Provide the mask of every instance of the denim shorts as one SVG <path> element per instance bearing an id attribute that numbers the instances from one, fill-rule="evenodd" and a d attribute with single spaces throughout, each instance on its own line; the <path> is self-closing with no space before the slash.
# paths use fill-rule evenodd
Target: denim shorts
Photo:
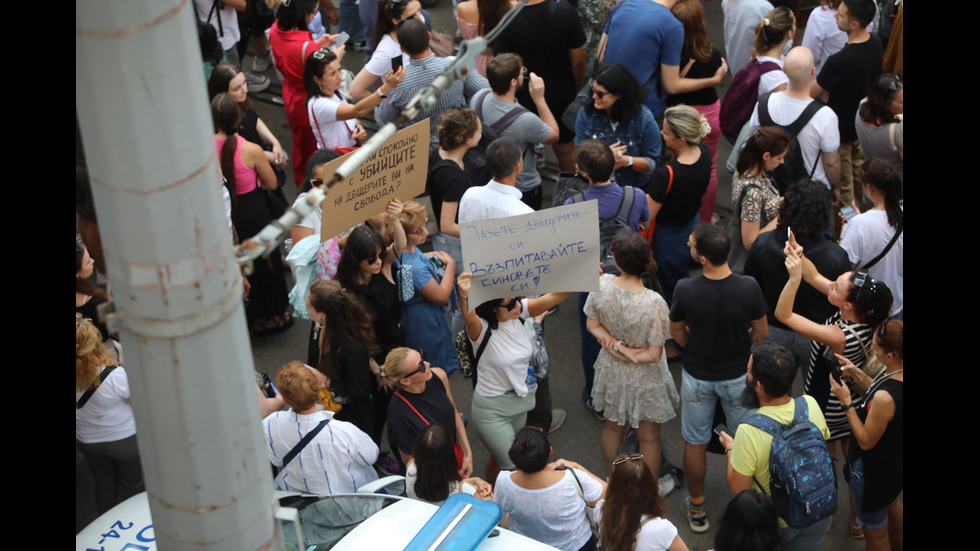
<path id="1" fill-rule="evenodd" d="M 701 445 L 709 443 L 712 437 L 714 414 L 717 402 L 720 400 L 726 416 L 726 424 L 733 431 L 737 430 L 737 426 L 753 411 L 741 405 L 741 396 L 745 386 L 746 374 L 741 375 L 737 378 L 725 381 L 705 381 L 694 378 L 684 370 L 682 374 L 681 396 L 682 402 L 682 435 L 685 441 L 694 445 Z"/>
<path id="2" fill-rule="evenodd" d="M 863 469 L 863 459 L 860 458 L 850 465 L 850 475 L 849 484 L 854 506 L 859 524 L 870 531 L 886 525 L 888 521 L 887 506 L 878 510 L 868 511 L 864 510 L 863 503 L 865 479 Z"/>

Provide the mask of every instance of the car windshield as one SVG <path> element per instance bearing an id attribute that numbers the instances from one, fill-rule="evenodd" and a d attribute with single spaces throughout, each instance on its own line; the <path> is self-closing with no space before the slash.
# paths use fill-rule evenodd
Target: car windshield
<path id="1" fill-rule="evenodd" d="M 280 504 L 284 507 L 293 507 L 298 509 L 303 539 L 306 551 L 330 550 L 338 541 L 369 517 L 392 504 L 397 502 L 398 498 L 376 494 L 361 494 L 359 495 L 313 496 L 290 496 L 280 499 Z M 295 531 L 292 522 L 283 522 L 283 535 L 287 550 L 296 550 Z"/>

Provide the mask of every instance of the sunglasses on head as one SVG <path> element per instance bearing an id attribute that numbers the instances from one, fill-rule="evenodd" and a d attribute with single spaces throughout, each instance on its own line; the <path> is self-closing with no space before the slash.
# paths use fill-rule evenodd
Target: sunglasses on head
<path id="1" fill-rule="evenodd" d="M 630 454 L 630 455 L 623 457 L 618 458 L 613 461 L 611 465 L 618 465 L 623 463 L 627 461 L 636 460 L 641 460 L 645 457 L 641 454 Z"/>

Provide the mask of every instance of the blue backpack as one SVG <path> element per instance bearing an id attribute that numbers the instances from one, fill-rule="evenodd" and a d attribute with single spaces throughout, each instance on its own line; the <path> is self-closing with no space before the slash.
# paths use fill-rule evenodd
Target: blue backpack
<path id="1" fill-rule="evenodd" d="M 779 516 L 792 528 L 802 529 L 834 514 L 838 506 L 836 473 L 828 447 L 820 430 L 809 420 L 807 403 L 802 396 L 794 399 L 795 411 L 793 420 L 787 425 L 782 425 L 770 417 L 757 413 L 744 422 L 768 433 L 773 437 L 769 462 L 771 496 Z"/>

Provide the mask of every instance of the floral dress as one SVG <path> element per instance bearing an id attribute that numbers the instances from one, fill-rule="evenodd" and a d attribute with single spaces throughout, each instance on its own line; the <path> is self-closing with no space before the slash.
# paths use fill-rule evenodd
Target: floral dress
<path id="1" fill-rule="evenodd" d="M 743 189 L 747 186 L 754 186 L 748 188 L 742 201 L 740 212 L 740 220 L 759 223 L 761 229 L 777 216 L 779 207 L 779 193 L 772 180 L 768 177 L 760 178 L 753 175 L 740 175 L 737 171 L 732 180 L 732 206 L 737 206 Z M 736 207 L 736 212 L 740 211 Z"/>
<path id="2" fill-rule="evenodd" d="M 607 419 L 622 425 L 628 423 L 635 429 L 640 421 L 665 422 L 675 417 L 680 398 L 668 369 L 666 355 L 662 355 L 659 362 L 638 365 L 628 361 L 619 360 L 606 350 L 602 349 L 595 364 L 595 378 L 592 394 L 595 409 L 603 411 Z M 645 348 L 649 346 L 661 346 L 670 338 L 667 302 L 657 293 L 647 288 L 634 293 L 620 288 L 614 284 L 615 276 L 607 274 L 601 277 L 599 291 L 590 294 L 584 308 L 587 316 L 598 319 L 611 334 L 629 347 Z"/>

